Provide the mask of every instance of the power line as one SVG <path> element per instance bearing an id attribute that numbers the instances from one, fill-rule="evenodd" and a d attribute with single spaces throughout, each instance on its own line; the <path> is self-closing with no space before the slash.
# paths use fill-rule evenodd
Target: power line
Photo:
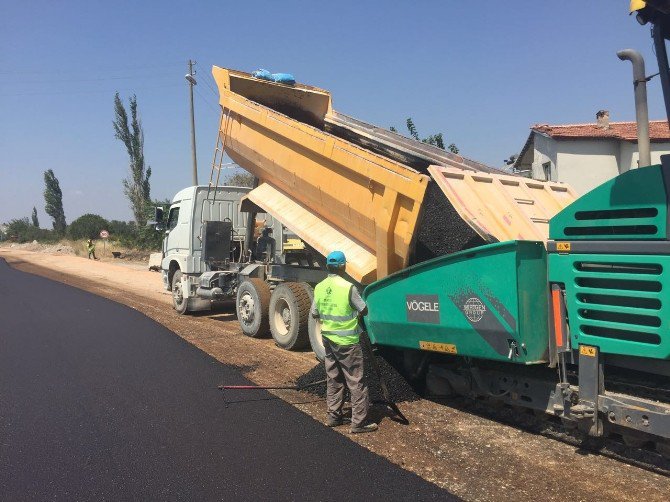
<path id="1" fill-rule="evenodd" d="M 2 97 L 31 96 L 46 95 L 68 95 L 89 94 L 108 93 L 112 93 L 124 91 L 149 90 L 165 88 L 172 88 L 181 87 L 181 84 L 172 84 L 168 85 L 156 86 L 127 88 L 108 90 L 86 90 L 68 91 L 46 92 L 38 92 L 16 93 L 10 94 L 0 93 L 1 98 Z"/>
<path id="2" fill-rule="evenodd" d="M 92 68 L 84 69 L 80 66 L 78 71 L 66 70 L 23 70 L 0 71 L 0 75 L 11 75 L 60 74 L 85 73 L 98 72 L 102 71 L 112 73 L 120 71 L 129 71 L 144 70 L 160 68 L 175 68 L 183 66 L 183 62 L 177 63 L 173 62 L 149 65 L 130 66 L 111 69 L 108 67 L 94 69 Z"/>
<path id="3" fill-rule="evenodd" d="M 50 84 L 67 83 L 88 82 L 92 82 L 116 80 L 150 79 L 159 79 L 176 78 L 177 74 L 163 74 L 161 75 L 115 76 L 96 78 L 73 79 L 51 80 L 42 80 L 24 81 L 16 80 L 0 82 L 0 84 L 24 85 L 29 84 Z"/>
<path id="4" fill-rule="evenodd" d="M 204 73 L 205 77 L 203 80 L 208 87 L 212 92 L 214 95 L 218 97 L 218 93 L 212 86 L 209 82 L 210 79 L 216 86 L 216 84 L 213 80 L 213 79 L 210 74 Z"/>
<path id="5" fill-rule="evenodd" d="M 196 87 L 195 89 L 196 93 L 212 111 L 218 113 L 219 110 L 201 93 L 199 91 Z"/>

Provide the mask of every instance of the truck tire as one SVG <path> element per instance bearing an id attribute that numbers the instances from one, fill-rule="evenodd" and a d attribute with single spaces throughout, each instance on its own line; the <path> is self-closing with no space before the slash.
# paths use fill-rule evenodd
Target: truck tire
<path id="1" fill-rule="evenodd" d="M 269 330 L 269 306 L 271 294 L 268 284 L 261 279 L 251 278 L 242 282 L 238 288 L 237 294 L 236 307 L 237 316 L 242 330 L 245 335 L 254 338 L 258 338 L 267 337 Z"/>
<path id="2" fill-rule="evenodd" d="M 180 270 L 176 270 L 174 274 L 172 279 L 171 290 L 172 294 L 173 306 L 177 313 L 182 315 L 187 314 L 188 310 L 188 299 L 184 297 L 183 292 L 182 276 L 184 276 Z"/>
<path id="3" fill-rule="evenodd" d="M 303 282 L 299 283 L 300 287 L 301 285 L 309 297 L 310 304 L 310 308 L 313 301 L 314 294 L 314 290 L 310 284 Z"/>
<path id="4" fill-rule="evenodd" d="M 321 325 L 319 321 L 309 315 L 308 329 L 310 344 L 313 351 L 317 360 L 321 362 L 325 361 L 325 350 L 321 333 Z"/>
<path id="5" fill-rule="evenodd" d="M 317 360 L 323 362 L 325 358 L 325 350 L 320 332 L 320 325 L 315 318 L 313 318 L 309 314 L 308 323 L 308 328 L 309 340 L 311 348 L 314 353 Z M 310 311 L 314 296 L 314 288 L 307 283 L 300 283 L 303 288 L 307 291 L 310 299 Z"/>
<path id="6" fill-rule="evenodd" d="M 308 323 L 309 312 L 311 305 L 311 300 L 306 290 L 300 283 L 288 282 L 277 286 L 271 296 L 269 308 L 269 320 L 272 336 L 278 346 L 287 350 L 299 350 L 309 346 Z"/>

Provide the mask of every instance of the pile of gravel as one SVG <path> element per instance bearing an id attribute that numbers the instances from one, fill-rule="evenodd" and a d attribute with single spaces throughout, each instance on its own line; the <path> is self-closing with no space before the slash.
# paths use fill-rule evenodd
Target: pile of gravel
<path id="1" fill-rule="evenodd" d="M 412 264 L 416 264 L 440 256 L 453 253 L 486 244 L 484 240 L 464 221 L 439 187 L 436 182 L 431 180 L 428 185 L 424 199 L 422 214 L 417 224 L 418 234 L 417 232 L 415 251 Z"/>
<path id="2" fill-rule="evenodd" d="M 385 381 L 390 395 L 391 401 L 398 403 L 413 401 L 420 399 L 409 383 L 405 379 L 389 362 L 379 355 L 375 355 L 376 360 L 382 377 Z M 384 400 L 379 381 L 373 370 L 373 366 L 371 360 L 372 355 L 368 351 L 364 349 L 364 377 L 367 382 L 371 401 L 375 402 Z M 326 376 L 324 364 L 320 363 L 311 370 L 298 378 L 296 384 L 300 387 L 307 384 L 325 379 Z M 326 397 L 326 383 L 306 388 L 305 391 L 321 397 Z"/>

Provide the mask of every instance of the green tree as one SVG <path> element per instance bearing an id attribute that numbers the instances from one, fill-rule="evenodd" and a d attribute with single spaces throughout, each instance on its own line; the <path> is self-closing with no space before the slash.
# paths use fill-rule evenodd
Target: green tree
<path id="1" fill-rule="evenodd" d="M 137 102 L 135 94 L 129 99 L 130 117 L 130 126 L 127 113 L 117 91 L 114 100 L 115 117 L 113 124 L 116 138 L 124 143 L 129 157 L 129 176 L 122 181 L 125 194 L 129 201 L 136 223 L 141 226 L 146 223 L 145 209 L 150 198 L 150 184 L 151 168 L 145 165 L 143 149 L 144 135 L 140 120 L 137 113 Z"/>
<path id="2" fill-rule="evenodd" d="M 32 225 L 39 228 L 39 222 L 36 207 L 33 207 L 32 218 Z"/>
<path id="3" fill-rule="evenodd" d="M 253 187 L 254 181 L 254 175 L 250 173 L 246 172 L 239 172 L 226 177 L 225 182 L 227 186 Z"/>
<path id="4" fill-rule="evenodd" d="M 11 241 L 22 243 L 35 241 L 46 242 L 52 242 L 57 240 L 58 236 L 55 231 L 50 231 L 45 229 L 41 229 L 31 224 L 28 217 L 24 217 L 25 218 L 11 220 L 7 225 L 5 237 Z"/>
<path id="5" fill-rule="evenodd" d="M 407 118 L 406 122 L 406 126 L 411 137 L 413 137 L 415 140 L 420 141 L 419 135 L 417 130 L 411 118 Z"/>
<path id="6" fill-rule="evenodd" d="M 29 221 L 27 217 L 24 218 L 11 220 L 7 225 L 6 233 L 8 240 L 17 242 L 21 243 L 23 242 L 27 242 L 28 238 L 27 236 L 30 225 Z"/>
<path id="7" fill-rule="evenodd" d="M 445 150 L 444 138 L 442 133 L 438 133 L 433 135 L 429 135 L 427 138 L 421 139 L 411 117 L 406 119 L 406 126 L 410 136 L 414 139 L 418 141 L 435 146 L 441 149 Z M 446 149 L 455 154 L 459 153 L 458 147 L 452 142 Z M 392 126 L 388 129 L 393 132 L 398 132 L 395 127 Z"/>
<path id="8" fill-rule="evenodd" d="M 99 215 L 91 214 L 90 213 L 82 216 L 71 222 L 68 228 L 69 237 L 75 240 L 80 239 L 94 239 L 99 237 L 100 231 L 109 227 L 109 222 Z"/>
<path id="9" fill-rule="evenodd" d="M 111 220 L 108 226 L 108 230 L 112 239 L 127 239 L 131 237 L 136 227 L 135 225 L 125 221 Z"/>
<path id="10" fill-rule="evenodd" d="M 48 215 L 52 217 L 53 221 L 53 229 L 57 234 L 62 235 L 65 233 L 67 225 L 62 200 L 62 193 L 59 182 L 54 173 L 50 168 L 44 174 L 45 188 L 44 192 L 45 204 L 45 210 Z"/>

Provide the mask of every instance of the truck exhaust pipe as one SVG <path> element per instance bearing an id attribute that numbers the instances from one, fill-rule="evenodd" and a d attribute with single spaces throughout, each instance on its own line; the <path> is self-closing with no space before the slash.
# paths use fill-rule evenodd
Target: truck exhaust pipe
<path id="1" fill-rule="evenodd" d="M 631 61 L 633 68 L 633 80 L 635 99 L 639 161 L 638 167 L 643 167 L 651 165 L 650 148 L 649 125 L 646 84 L 647 80 L 645 72 L 645 65 L 643 56 L 637 51 L 630 49 L 626 49 L 616 53 L 621 61 Z"/>

